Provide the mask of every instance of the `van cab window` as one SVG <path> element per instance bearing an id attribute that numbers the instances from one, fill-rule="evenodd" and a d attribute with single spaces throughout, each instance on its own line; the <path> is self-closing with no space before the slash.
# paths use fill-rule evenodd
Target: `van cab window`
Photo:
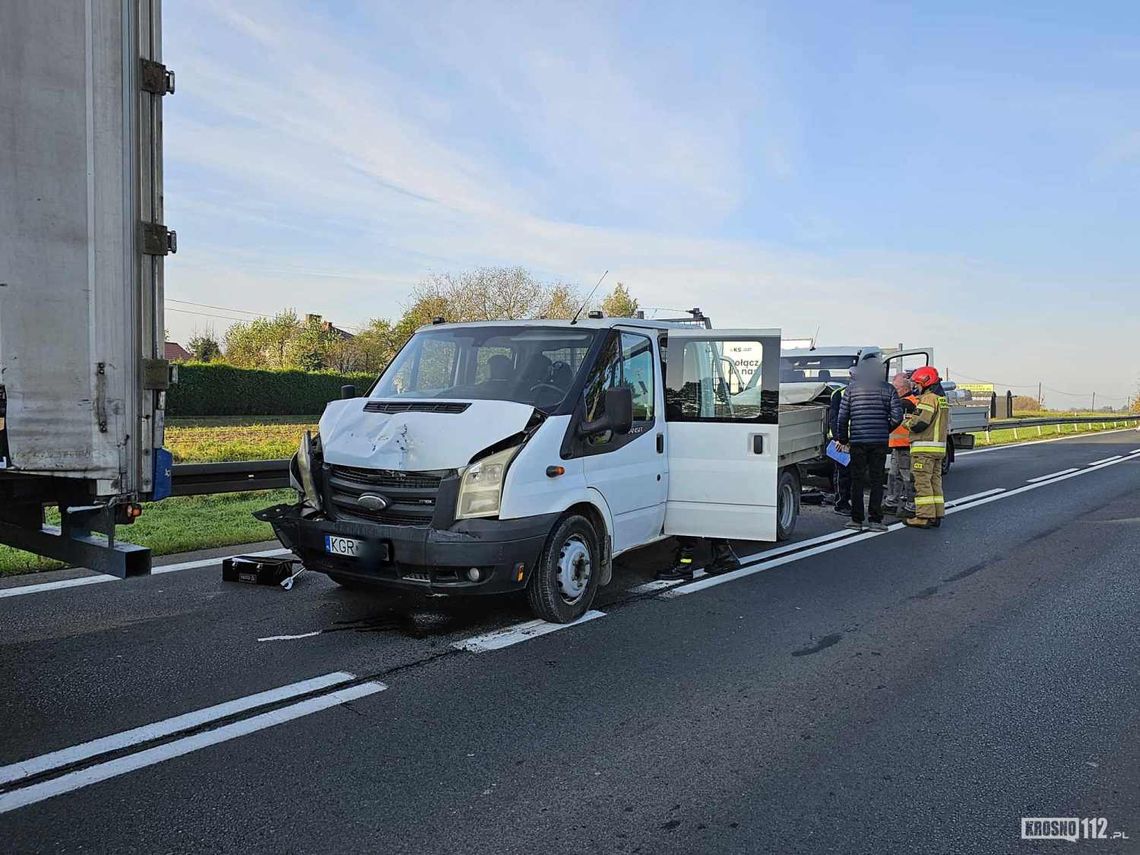
<path id="1" fill-rule="evenodd" d="M 634 423 L 653 421 L 655 412 L 655 380 L 653 348 L 651 339 L 642 335 L 624 332 L 611 334 L 598 358 L 597 366 L 586 385 L 586 420 L 595 420 L 604 413 L 604 394 L 607 389 L 625 386 L 632 390 Z"/>
<path id="2" fill-rule="evenodd" d="M 729 341 L 686 339 L 680 356 L 670 351 L 666 387 L 666 416 L 671 421 L 753 421 L 760 417 L 762 410 L 762 368 L 764 347 L 761 341 Z"/>
<path id="3" fill-rule="evenodd" d="M 417 332 L 383 374 L 371 394 L 371 398 L 436 398 L 502 400 L 527 404 L 548 413 L 557 409 L 566 398 L 597 334 L 598 330 L 549 327 L 490 325 L 433 329 Z"/>

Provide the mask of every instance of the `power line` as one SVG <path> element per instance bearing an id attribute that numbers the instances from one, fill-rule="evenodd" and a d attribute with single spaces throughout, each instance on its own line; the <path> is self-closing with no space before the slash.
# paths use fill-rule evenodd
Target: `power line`
<path id="1" fill-rule="evenodd" d="M 246 322 L 250 319 L 245 318 L 221 315 L 214 313 L 201 312 L 173 307 L 167 306 L 166 311 L 181 313 L 202 317 L 222 319 L 237 322 Z"/>
<path id="2" fill-rule="evenodd" d="M 199 303 L 191 301 L 187 301 L 170 298 L 165 298 L 165 302 L 207 308 L 236 313 L 252 315 L 258 317 L 263 317 L 268 316 L 264 313 L 240 309 Z"/>

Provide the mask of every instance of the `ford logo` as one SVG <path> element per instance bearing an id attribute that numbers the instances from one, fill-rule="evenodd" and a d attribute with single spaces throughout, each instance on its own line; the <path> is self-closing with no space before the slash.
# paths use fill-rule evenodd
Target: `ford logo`
<path id="1" fill-rule="evenodd" d="M 381 511 L 388 507 L 390 503 L 386 497 L 380 495 L 367 493 L 359 496 L 359 504 L 363 507 L 375 511 Z"/>

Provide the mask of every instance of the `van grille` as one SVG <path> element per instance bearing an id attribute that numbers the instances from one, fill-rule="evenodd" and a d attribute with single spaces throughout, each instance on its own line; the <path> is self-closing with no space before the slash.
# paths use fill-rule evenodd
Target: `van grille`
<path id="1" fill-rule="evenodd" d="M 364 405 L 364 412 L 391 414 L 405 412 L 426 412 L 450 414 L 459 414 L 470 408 L 470 403 L 440 402 L 404 402 L 370 401 Z"/>
<path id="2" fill-rule="evenodd" d="M 367 521 L 399 526 L 428 527 L 434 517 L 437 496 L 443 479 L 454 473 L 452 469 L 421 472 L 404 472 L 393 470 L 374 470 L 330 465 L 326 469 L 326 481 L 332 516 L 336 519 Z M 359 503 L 362 494 L 380 495 L 390 503 L 383 509 L 368 508 Z"/>

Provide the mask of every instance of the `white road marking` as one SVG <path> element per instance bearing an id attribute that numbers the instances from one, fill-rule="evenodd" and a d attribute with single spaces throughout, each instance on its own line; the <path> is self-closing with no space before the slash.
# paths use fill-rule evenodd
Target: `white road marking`
<path id="1" fill-rule="evenodd" d="M 268 642 L 294 640 L 302 639 L 317 636 L 322 634 L 323 630 L 319 630 L 300 634 L 290 635 L 282 635 L 266 637 L 257 639 L 258 642 Z"/>
<path id="2" fill-rule="evenodd" d="M 1132 455 L 1140 454 L 1140 448 L 1138 448 L 1128 453 Z"/>
<path id="3" fill-rule="evenodd" d="M 962 505 L 980 498 L 984 498 L 993 495 L 1004 492 L 1006 488 L 996 488 L 989 490 L 948 501 L 946 506 L 949 507 Z"/>
<path id="4" fill-rule="evenodd" d="M 480 653 L 499 649 L 584 623 L 591 620 L 605 616 L 604 612 L 592 610 L 586 612 L 580 619 L 568 624 L 551 623 L 541 620 L 530 621 L 453 643 L 452 648 L 476 653 Z"/>
<path id="5" fill-rule="evenodd" d="M 134 745 L 170 735 L 264 705 L 285 700 L 355 679 L 355 675 L 345 672 L 334 672 L 329 674 L 229 701 L 35 757 L 0 768 L 0 785 L 5 784 Z"/>
<path id="6" fill-rule="evenodd" d="M 1049 480 L 1056 477 L 1078 471 L 1078 467 L 1074 467 L 1068 469 L 1041 476 L 1034 478 L 1027 479 L 1027 483 L 1035 483 L 1041 481 Z"/>
<path id="7" fill-rule="evenodd" d="M 42 782 L 0 794 L 0 814 L 66 793 L 211 746 L 271 727 L 335 706 L 383 691 L 388 687 L 380 682 L 367 682 L 306 700 L 213 729 L 79 770 Z"/>
<path id="8" fill-rule="evenodd" d="M 1116 455 L 1111 457 L 1089 463 L 1088 466 L 1092 467 L 1118 460 L 1122 459 L 1123 455 Z"/>
<path id="9" fill-rule="evenodd" d="M 850 530 L 841 530 L 755 553 L 750 553 L 741 557 L 745 559 L 753 558 L 763 560 L 803 549 L 815 544 L 827 542 L 846 537 L 854 536 L 854 532 Z M 703 569 L 699 569 L 694 572 L 693 580 L 682 579 L 674 580 L 656 580 L 648 582 L 630 589 L 629 593 L 633 594 L 648 593 L 673 587 L 677 585 L 702 578 L 708 575 Z"/>
<path id="10" fill-rule="evenodd" d="M 20 596 L 107 582 L 125 581 L 118 577 L 100 574 L 98 575 L 38 584 L 33 584 L 0 589 L 0 598 Z M 152 567 L 151 576 L 214 565 L 218 567 L 224 558 L 235 557 L 233 554 L 217 557 Z M 267 557 L 287 554 L 291 551 L 283 548 L 250 553 L 236 553 L 256 557 Z"/>
<path id="11" fill-rule="evenodd" d="M 888 532 L 869 532 L 768 561 L 761 561 L 732 572 L 706 578 L 664 591 L 658 595 L 663 598 L 675 598 L 771 569 L 809 557 L 852 545 L 906 527 L 900 523 L 889 527 Z M 946 515 L 971 509 L 1072 478 L 1099 471 L 1133 459 L 1129 457 L 1110 461 L 1094 468 L 1087 468 L 1009 490 L 999 489 L 972 497 L 968 504 L 963 498 L 947 505 Z"/>
<path id="12" fill-rule="evenodd" d="M 1101 431 L 1090 431 L 1045 439 L 1026 442 L 1016 442 L 995 446 L 955 452 L 955 457 L 1005 450 L 1077 438 L 1086 438 L 1090 436 L 1100 436 L 1131 431 L 1139 431 L 1140 427 L 1130 427 L 1118 429 Z M 995 430 L 1010 429 L 1014 426 L 995 428 Z"/>

